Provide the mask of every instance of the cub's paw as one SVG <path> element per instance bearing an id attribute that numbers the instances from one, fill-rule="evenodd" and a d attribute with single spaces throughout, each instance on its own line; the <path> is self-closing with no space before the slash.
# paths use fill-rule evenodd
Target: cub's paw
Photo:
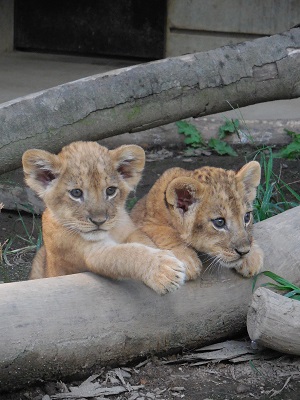
<path id="1" fill-rule="evenodd" d="M 172 249 L 173 254 L 181 261 L 184 263 L 186 269 L 185 274 L 186 272 L 186 281 L 189 280 L 194 280 L 198 278 L 201 272 L 202 268 L 202 263 L 199 258 L 198 259 L 197 253 L 190 249 L 187 248 L 183 251 L 175 249 Z"/>
<path id="2" fill-rule="evenodd" d="M 237 272 L 241 274 L 243 276 L 249 278 L 259 273 L 262 268 L 263 264 L 263 252 L 260 247 L 256 244 L 254 243 L 249 254 L 247 256 L 240 267 L 236 268 Z"/>
<path id="3" fill-rule="evenodd" d="M 172 252 L 165 250 L 157 250 L 153 255 L 153 259 L 149 270 L 145 280 L 144 281 L 147 285 L 160 294 L 164 294 L 176 290 L 180 286 L 184 284 L 186 276 L 185 271 L 185 267 L 184 263 L 179 260 L 174 256 Z"/>

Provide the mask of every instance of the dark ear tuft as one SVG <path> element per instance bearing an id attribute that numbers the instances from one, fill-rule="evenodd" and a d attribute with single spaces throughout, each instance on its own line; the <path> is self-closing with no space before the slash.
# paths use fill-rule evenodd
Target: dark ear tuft
<path id="1" fill-rule="evenodd" d="M 127 179 L 132 178 L 133 174 L 131 162 L 130 160 L 124 160 L 121 165 L 118 166 L 117 170 L 121 176 L 125 179 Z"/>
<path id="2" fill-rule="evenodd" d="M 49 183 L 55 179 L 56 177 L 53 173 L 52 171 L 48 170 L 39 170 L 36 174 L 36 179 L 42 183 L 45 187 L 47 187 Z"/>
<path id="3" fill-rule="evenodd" d="M 177 198 L 177 208 L 181 209 L 183 212 L 187 212 L 189 207 L 190 206 L 195 202 L 195 198 L 194 198 L 192 193 L 187 189 L 189 188 L 184 188 L 180 189 L 175 189 L 175 191 Z"/>
<path id="4" fill-rule="evenodd" d="M 173 206 L 174 208 L 179 210 L 183 214 L 187 212 L 192 205 L 200 200 L 201 194 L 203 189 L 200 183 L 196 180 L 190 177 L 182 176 L 183 177 L 178 177 L 172 180 L 169 184 L 166 191 L 166 199 L 167 203 Z"/>

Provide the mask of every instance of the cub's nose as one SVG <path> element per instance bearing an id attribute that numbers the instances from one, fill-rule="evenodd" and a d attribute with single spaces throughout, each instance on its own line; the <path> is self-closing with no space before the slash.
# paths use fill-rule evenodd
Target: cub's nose
<path id="1" fill-rule="evenodd" d="M 245 256 L 246 255 L 250 252 L 250 248 L 244 248 L 236 249 L 235 247 L 235 252 L 241 257 Z"/>
<path id="2" fill-rule="evenodd" d="M 98 227 L 98 228 L 102 225 L 107 221 L 107 217 L 99 219 L 94 219 L 89 217 L 88 220 Z"/>

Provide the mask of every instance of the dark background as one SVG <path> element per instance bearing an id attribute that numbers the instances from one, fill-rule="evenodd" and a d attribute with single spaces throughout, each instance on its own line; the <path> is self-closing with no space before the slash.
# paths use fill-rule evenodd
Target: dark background
<path id="1" fill-rule="evenodd" d="M 50 1 L 40 0 L 15 0 L 15 49 L 31 51 L 95 56 L 102 55 L 107 56 L 149 59 L 159 59 L 164 57 L 164 43 L 166 11 L 166 0 L 54 0 Z"/>

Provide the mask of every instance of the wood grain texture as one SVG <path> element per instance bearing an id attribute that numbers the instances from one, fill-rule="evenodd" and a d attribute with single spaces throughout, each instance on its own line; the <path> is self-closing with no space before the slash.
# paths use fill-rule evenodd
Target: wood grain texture
<path id="1" fill-rule="evenodd" d="M 268 289 L 261 287 L 255 291 L 247 316 L 247 327 L 250 338 L 255 341 L 260 345 L 271 348 L 280 352 L 297 355 L 300 355 L 300 301 L 289 299 Z"/>
<path id="2" fill-rule="evenodd" d="M 88 374 L 96 367 L 127 362 L 151 354 L 177 351 L 178 349 L 198 347 L 231 337 L 245 330 L 248 307 L 252 297 L 252 280 L 243 278 L 232 271 L 224 269 L 217 269 L 213 271 L 208 270 L 196 281 L 188 282 L 177 291 L 161 297 L 141 283 L 130 281 L 113 281 L 89 273 L 0 285 L 0 391 L 15 389 L 42 379 L 49 380 Z M 300 247 L 298 243 L 300 232 L 299 219 L 300 207 L 255 225 L 255 236 L 265 253 L 265 268 L 294 281 L 300 279 Z"/>

